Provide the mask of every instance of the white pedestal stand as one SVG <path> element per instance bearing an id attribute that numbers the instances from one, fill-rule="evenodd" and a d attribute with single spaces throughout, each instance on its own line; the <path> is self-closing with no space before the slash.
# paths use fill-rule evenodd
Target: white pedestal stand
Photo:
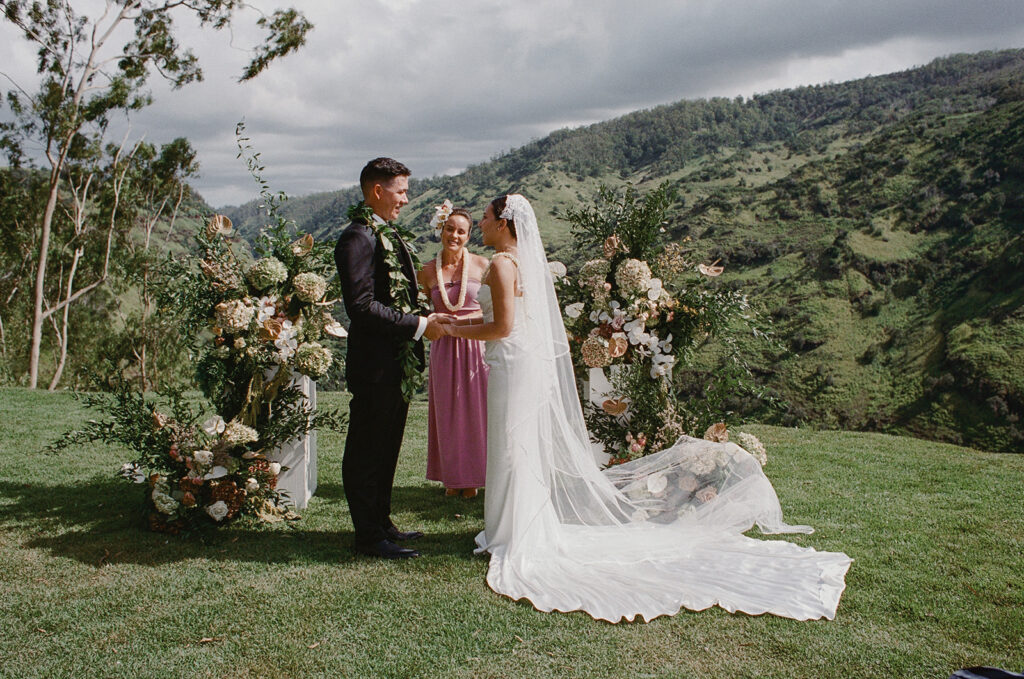
<path id="1" fill-rule="evenodd" d="M 288 441 L 268 455 L 267 459 L 289 468 L 278 476 L 277 490 L 287 492 L 287 500 L 299 510 L 305 508 L 317 489 L 317 432 L 311 429 L 306 435 Z M 315 410 L 317 405 L 316 382 L 307 376 L 294 372 L 291 381 L 285 386 L 301 388 L 311 409 Z"/>

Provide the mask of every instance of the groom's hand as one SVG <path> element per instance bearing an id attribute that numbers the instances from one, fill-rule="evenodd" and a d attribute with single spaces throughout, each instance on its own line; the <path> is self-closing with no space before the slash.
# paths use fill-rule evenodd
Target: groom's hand
<path id="1" fill-rule="evenodd" d="M 445 334 L 442 327 L 435 314 L 431 314 L 427 319 L 427 326 L 424 332 L 424 337 L 431 341 L 434 341 Z"/>

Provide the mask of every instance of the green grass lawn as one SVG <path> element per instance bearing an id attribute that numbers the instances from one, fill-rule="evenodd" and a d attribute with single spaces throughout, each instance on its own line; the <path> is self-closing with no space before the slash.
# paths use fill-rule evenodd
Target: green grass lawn
<path id="1" fill-rule="evenodd" d="M 843 550 L 855 559 L 835 621 L 800 622 L 769 616 L 730 615 L 717 608 L 643 623 L 610 625 L 581 614 L 545 614 L 492 593 L 485 585 L 486 558 L 472 555 L 473 537 L 482 527 L 482 501 L 443 497 L 438 485 L 425 482 L 425 404 L 414 403 L 396 484 L 395 517 L 400 527 L 426 530 L 418 561 L 391 563 L 355 556 L 348 548 L 352 532 L 340 482 L 341 432 L 320 432 L 320 489 L 300 521 L 257 529 L 229 528 L 183 539 L 147 532 L 136 517 L 142 491 L 114 477 L 128 452 L 97 445 L 55 454 L 40 452 L 55 436 L 93 416 L 68 395 L 0 388 L 0 630 L 0 677 L 520 677 L 946 677 L 956 668 L 982 664 L 1024 671 L 1024 457 L 882 435 L 749 426 L 769 448 L 768 475 L 776 486 L 788 522 L 815 525 L 817 533 L 786 538 L 823 550 Z M 325 393 L 323 401 L 338 405 L 344 396 Z"/>

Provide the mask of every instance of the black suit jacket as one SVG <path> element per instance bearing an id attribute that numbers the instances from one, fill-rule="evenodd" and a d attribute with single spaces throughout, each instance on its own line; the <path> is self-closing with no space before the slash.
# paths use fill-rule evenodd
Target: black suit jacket
<path id="1" fill-rule="evenodd" d="M 385 252 L 374 231 L 365 224 L 353 221 L 340 235 L 335 250 L 335 258 L 345 306 L 350 322 L 345 370 L 346 380 L 350 383 L 399 383 L 403 376 L 399 354 L 402 343 L 412 339 L 419 325 L 419 316 L 396 310 L 390 291 L 388 268 L 384 258 Z M 418 289 L 413 262 L 406 245 L 396 233 L 391 237 L 398 251 L 403 275 L 408 279 L 410 299 L 416 301 Z M 423 344 L 420 340 L 414 348 L 423 367 Z"/>

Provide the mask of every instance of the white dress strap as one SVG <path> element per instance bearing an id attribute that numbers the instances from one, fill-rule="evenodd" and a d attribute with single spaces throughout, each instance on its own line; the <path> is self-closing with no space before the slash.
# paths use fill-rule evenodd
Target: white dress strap
<path id="1" fill-rule="evenodd" d="M 515 265 L 518 270 L 519 266 L 519 261 L 516 256 L 509 252 L 501 251 L 494 254 L 489 262 L 480 279 L 486 278 L 494 259 L 501 257 L 507 258 Z"/>

